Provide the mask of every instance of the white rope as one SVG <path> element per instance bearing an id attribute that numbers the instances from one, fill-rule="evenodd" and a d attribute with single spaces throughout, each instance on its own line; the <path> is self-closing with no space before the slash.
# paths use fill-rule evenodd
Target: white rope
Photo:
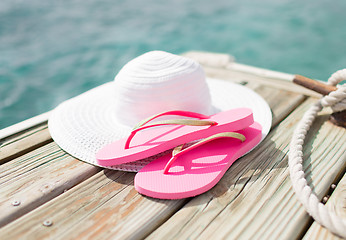
<path id="1" fill-rule="evenodd" d="M 322 110 L 323 107 L 331 107 L 334 112 L 342 111 L 346 109 L 346 84 L 342 85 L 335 91 L 331 92 L 329 95 L 325 96 L 309 108 L 302 118 L 294 132 L 290 145 L 289 158 L 288 162 L 292 184 L 294 190 L 298 198 L 305 208 L 308 213 L 319 223 L 334 233 L 346 239 L 346 219 L 342 219 L 333 212 L 328 210 L 326 206 L 322 204 L 307 183 L 303 169 L 303 146 L 305 137 L 308 131 L 316 117 L 318 112 Z M 334 73 L 328 80 L 328 84 L 336 86 L 337 84 L 346 79 L 346 69 L 342 69 Z"/>

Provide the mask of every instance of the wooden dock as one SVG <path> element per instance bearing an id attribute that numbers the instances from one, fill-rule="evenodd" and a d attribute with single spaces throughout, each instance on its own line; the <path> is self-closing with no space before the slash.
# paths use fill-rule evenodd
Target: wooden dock
<path id="1" fill-rule="evenodd" d="M 298 201 L 292 189 L 289 175 L 287 156 L 292 132 L 306 110 L 320 95 L 291 83 L 292 75 L 251 67 L 233 62 L 230 56 L 222 54 L 191 52 L 186 55 L 200 61 L 209 77 L 217 78 L 240 83 L 254 90 L 268 102 L 273 112 L 273 126 L 267 138 L 253 151 L 233 164 L 218 184 L 211 190 L 194 198 L 178 200 L 161 200 L 145 197 L 137 193 L 133 185 L 134 173 L 102 169 L 77 160 L 59 148 L 51 139 L 45 118 L 47 114 L 0 131 L 0 239 L 181 239 L 340 239 L 311 219 Z M 304 149 L 304 162 L 306 177 L 317 196 L 339 215 L 346 218 L 346 129 L 331 124 L 328 120 L 329 113 L 326 109 L 317 119 L 308 135 Z"/>

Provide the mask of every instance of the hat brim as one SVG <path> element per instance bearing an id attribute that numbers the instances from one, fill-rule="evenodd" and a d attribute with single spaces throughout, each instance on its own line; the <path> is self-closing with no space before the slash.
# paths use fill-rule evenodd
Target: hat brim
<path id="1" fill-rule="evenodd" d="M 128 136 L 132 128 L 119 123 L 112 108 L 112 102 L 116 100 L 114 99 L 113 82 L 109 82 L 86 92 L 62 103 L 56 108 L 52 112 L 49 118 L 48 125 L 50 133 L 54 141 L 65 151 L 76 158 L 94 165 L 99 166 L 96 161 L 95 155 L 100 148 L 114 141 Z M 270 108 L 264 99 L 252 90 L 244 86 L 223 80 L 207 78 L 207 83 L 209 88 L 212 101 L 212 106 L 215 112 L 223 111 L 234 108 L 247 107 L 253 109 L 254 120 L 262 125 L 262 141 L 270 130 L 272 122 L 272 114 Z M 161 156 L 166 153 L 162 153 L 151 157 L 134 162 L 113 166 L 109 166 L 105 168 L 136 172 L 138 171 L 151 161 Z"/>

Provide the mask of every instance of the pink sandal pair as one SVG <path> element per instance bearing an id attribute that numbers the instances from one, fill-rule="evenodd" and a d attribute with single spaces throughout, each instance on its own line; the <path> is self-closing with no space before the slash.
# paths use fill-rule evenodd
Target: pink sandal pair
<path id="1" fill-rule="evenodd" d="M 165 155 L 153 161 L 140 170 L 135 177 L 135 188 L 141 194 L 160 199 L 177 199 L 195 196 L 207 191 L 214 187 L 234 161 L 249 151 L 260 142 L 262 135 L 262 126 L 253 120 L 252 110 L 247 108 L 239 108 L 218 113 L 210 116 L 184 111 L 171 111 L 156 115 L 144 120 L 135 127 L 128 138 L 116 141 L 102 148 L 96 155 L 97 163 L 102 166 L 110 166 L 139 160 L 173 148 L 172 154 Z M 154 119 L 167 115 L 177 115 L 196 119 L 180 119 L 166 120 L 150 123 Z M 204 139 L 185 148 L 185 144 L 199 139 Z"/>

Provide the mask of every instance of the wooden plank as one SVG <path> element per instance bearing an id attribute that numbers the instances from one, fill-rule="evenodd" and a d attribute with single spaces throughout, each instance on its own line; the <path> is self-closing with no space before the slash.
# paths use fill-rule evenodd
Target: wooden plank
<path id="1" fill-rule="evenodd" d="M 307 109 L 312 104 L 313 100 L 308 100 L 301 105 L 288 117 L 275 128 L 271 132 L 264 142 L 254 151 L 235 163 L 228 171 L 219 183 L 210 191 L 193 199 L 159 228 L 150 235 L 148 239 L 222 239 L 226 238 L 233 239 L 297 239 L 309 223 L 310 219 L 294 195 L 289 178 L 287 162 L 287 152 L 289 148 L 289 143 L 294 127 Z M 345 163 L 339 160 L 345 152 L 346 144 L 339 144 L 346 141 L 346 130 L 335 126 L 325 121 L 328 117 L 322 114 L 312 127 L 312 131 L 307 138 L 305 148 L 304 165 L 308 180 L 320 198 L 324 195 L 332 182 L 344 167 Z"/>
<path id="2" fill-rule="evenodd" d="M 16 132 L 9 136 L 0 139 L 0 146 L 3 147 L 4 147 L 24 138 L 29 136 L 39 131 L 41 131 L 47 128 L 47 122 L 45 122 L 40 124 L 39 124 L 32 127 L 29 127 L 25 130 Z"/>
<path id="3" fill-rule="evenodd" d="M 337 185 L 337 186 L 332 195 L 327 202 L 326 206 L 331 210 L 335 212 L 338 216 L 346 220 L 346 173 L 341 180 Z M 321 226 L 321 225 L 314 221 L 314 222 L 302 239 L 306 240 L 310 239 L 323 240 L 336 240 L 343 239 L 335 235 L 325 228 Z M 345 160 L 346 156 L 344 156 L 343 160 Z"/>
<path id="4" fill-rule="evenodd" d="M 101 169 L 77 160 L 70 156 L 59 148 L 55 143 L 50 143 L 22 156 L 0 166 L 0 187 L 1 191 L 0 198 L 0 226 L 3 226 L 25 214 L 35 208 L 50 200 L 79 183 L 88 178 Z M 19 201 L 21 205 L 13 206 L 13 201 Z"/>
<path id="5" fill-rule="evenodd" d="M 276 89 L 270 86 L 266 86 L 257 84 L 254 86 L 254 90 L 259 94 L 266 100 L 270 107 L 272 111 L 273 116 L 272 125 L 275 126 L 280 122 L 288 115 L 307 98 L 300 94 L 295 93 L 287 91 L 281 90 Z M 250 83 L 246 85 L 248 86 L 254 85 L 254 83 Z"/>
<path id="6" fill-rule="evenodd" d="M 104 170 L 39 208 L 26 215 L 21 219 L 10 224 L 1 229 L 0 234 L 0 238 L 6 237 L 12 239 L 30 238 L 41 239 L 74 239 L 78 238 L 89 239 L 109 239 L 115 236 L 119 239 L 124 239 L 130 237 L 134 239 L 147 234 L 168 218 L 171 214 L 181 207 L 188 200 L 177 200 L 175 201 L 154 199 L 143 197 L 136 192 L 133 186 L 134 173 L 125 173 L 120 171 Z M 53 225 L 49 227 L 42 226 L 42 222 L 47 220 L 52 221 Z"/>
<path id="7" fill-rule="evenodd" d="M 1 140 L 0 145 L 0 164 L 1 164 L 31 151 L 52 141 L 51 137 L 48 130 L 47 124 L 46 122 L 35 126 L 26 130 L 13 135 Z"/>
<path id="8" fill-rule="evenodd" d="M 257 67 L 247 65 L 235 62 L 234 57 L 227 54 L 211 53 L 201 52 L 195 51 L 191 51 L 184 54 L 184 56 L 191 58 L 199 62 L 203 65 L 205 71 L 209 77 L 220 78 L 229 80 L 240 83 L 241 82 L 255 82 L 285 90 L 287 90 L 313 97 L 321 97 L 321 95 L 315 92 L 292 83 L 293 77 L 294 79 L 294 74 L 290 74 Z"/>
<path id="9" fill-rule="evenodd" d="M 251 74 L 267 78 L 267 79 L 271 79 L 287 81 L 292 81 L 294 75 L 285 73 L 257 67 L 236 63 L 234 57 L 228 54 L 213 53 L 209 52 L 190 51 L 186 53 L 185 52 L 184 56 L 191 58 L 197 61 L 204 66 L 230 69 L 234 71 L 246 73 L 251 73 Z"/>
<path id="10" fill-rule="evenodd" d="M 46 113 L 41 114 L 31 118 L 18 123 L 10 126 L 6 128 L 2 129 L 0 129 L 0 140 L 16 134 L 23 131 L 26 131 L 31 128 L 41 124 L 47 121 L 50 114 L 50 112 L 46 112 Z"/>
<path id="11" fill-rule="evenodd" d="M 241 72 L 234 70 L 230 67 L 224 68 L 219 68 L 206 66 L 202 66 L 209 77 L 215 78 L 219 78 L 228 80 L 239 83 L 249 82 L 253 82 L 267 86 L 273 87 L 277 89 L 294 92 L 296 93 L 319 98 L 321 97 L 321 95 L 308 89 L 302 87 L 298 85 L 294 84 L 290 81 L 285 81 L 278 79 L 272 78 L 274 79 L 269 79 L 260 75 L 256 75 L 251 72 Z"/>
<path id="12" fill-rule="evenodd" d="M 18 234 L 17 237 L 24 235 L 29 236 L 36 236 L 42 220 L 46 218 L 54 209 L 65 219 L 63 225 L 54 225 L 59 227 L 51 232 L 52 227 L 44 231 L 50 233 L 46 237 L 66 236 L 64 234 L 68 232 L 71 236 L 99 236 L 106 237 L 115 234 L 123 234 L 124 237 L 143 236 L 148 234 L 161 224 L 185 204 L 187 200 L 169 201 L 164 201 L 141 197 L 132 186 L 133 174 L 127 174 L 121 177 L 122 181 L 117 180 L 110 184 L 108 175 L 117 174 L 110 171 L 105 171 L 105 173 L 96 175 L 90 179 L 97 178 L 101 185 L 97 185 L 96 189 L 103 189 L 112 184 L 115 196 L 103 203 L 99 202 L 98 195 L 93 185 L 96 180 L 87 180 L 69 191 L 60 195 L 55 199 L 25 215 L 16 221 L 7 225 L 2 231 L 6 234 L 11 234 L 15 228 Z M 291 93 L 283 92 L 281 97 L 287 100 L 280 103 L 271 103 L 274 115 L 281 116 L 290 112 L 287 110 L 292 108 L 286 104 L 301 100 L 301 96 L 297 94 L 293 97 Z M 261 95 L 268 91 L 276 92 L 276 89 L 266 87 L 262 88 L 257 86 L 256 87 Z M 127 211 L 128 217 L 118 213 L 119 209 L 125 209 L 124 207 L 129 208 Z M 75 199 L 81 198 L 81 193 L 85 193 L 85 200 L 76 203 Z M 108 219 L 101 224 L 102 229 L 91 227 L 103 221 L 102 219 Z M 71 181 L 70 176 L 66 175 L 64 179 L 60 179 L 61 182 L 67 182 Z M 77 216 L 75 208 L 81 209 L 83 205 L 87 207 L 80 210 L 81 214 Z M 18 160 L 18 167 L 22 164 L 18 158 L 9 162 L 12 164 Z M 39 166 L 35 175 L 41 175 Z M 121 188 L 120 185 L 125 182 L 125 189 Z M 54 218 L 54 221 L 60 222 L 60 218 Z M 69 199 L 74 199 L 70 205 Z M 297 100 L 291 102 L 292 97 Z M 95 202 L 95 204 L 88 203 L 88 201 Z M 73 212 L 73 216 L 66 219 Z M 47 165 L 47 169 L 52 168 Z M 61 169 L 56 172 L 63 171 Z M 25 191 L 21 188 L 21 192 Z M 73 167 L 71 162 L 71 168 Z M 73 169 L 79 169 L 78 167 Z"/>

